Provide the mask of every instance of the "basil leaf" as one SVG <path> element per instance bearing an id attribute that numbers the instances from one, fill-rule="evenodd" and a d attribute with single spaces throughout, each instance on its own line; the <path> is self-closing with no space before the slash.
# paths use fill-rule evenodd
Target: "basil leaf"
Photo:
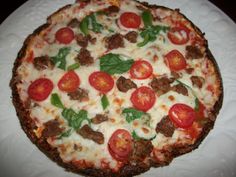
<path id="1" fill-rule="evenodd" d="M 147 28 L 148 26 L 152 26 L 152 15 L 150 11 L 144 11 L 141 16 L 142 16 L 142 19 L 145 27 Z"/>
<path id="2" fill-rule="evenodd" d="M 132 137 L 136 140 L 141 140 L 143 138 L 141 138 L 137 135 L 135 131 L 132 131 Z"/>
<path id="3" fill-rule="evenodd" d="M 68 121 L 68 125 L 76 130 L 80 128 L 82 123 L 82 122 L 86 120 L 90 125 L 90 120 L 87 115 L 88 114 L 87 111 L 83 110 L 80 110 L 79 113 L 76 113 L 73 109 L 69 108 L 71 109 L 64 108 L 62 112 L 62 116 Z"/>
<path id="4" fill-rule="evenodd" d="M 81 21 L 80 25 L 80 29 L 83 34 L 84 32 L 84 35 L 88 35 L 89 33 L 89 29 L 90 29 L 95 32 L 102 32 L 100 31 L 104 28 L 103 27 L 100 23 L 97 22 L 95 14 L 97 13 L 92 13 L 92 14 L 87 16 Z M 88 28 L 91 26 L 93 28 Z"/>
<path id="5" fill-rule="evenodd" d="M 89 20 L 88 17 L 85 17 L 81 22 L 79 27 L 80 27 L 81 32 L 85 34 L 83 35 L 88 35 L 89 33 L 89 29 L 88 28 L 89 24 Z"/>
<path id="6" fill-rule="evenodd" d="M 106 95 L 103 95 L 101 99 L 101 101 L 103 109 L 104 111 L 109 105 L 109 103 L 108 99 Z"/>
<path id="7" fill-rule="evenodd" d="M 195 98 L 195 109 L 194 107 L 195 111 L 199 111 L 199 103 L 200 105 L 199 100 L 198 98 Z"/>
<path id="8" fill-rule="evenodd" d="M 72 134 L 73 130 L 71 129 L 70 129 L 66 131 L 61 134 L 58 138 L 59 139 L 63 138 L 64 137 L 68 137 Z"/>
<path id="9" fill-rule="evenodd" d="M 61 101 L 60 98 L 57 93 L 53 93 L 51 96 L 50 100 L 51 104 L 59 108 L 62 108 L 63 110 L 64 106 Z"/>
<path id="10" fill-rule="evenodd" d="M 57 65 L 58 68 L 65 70 L 66 68 L 66 57 L 70 52 L 70 47 L 64 47 L 60 49 L 59 50 L 59 51 L 57 55 L 53 57 L 51 57 L 52 60 L 55 65 Z"/>
<path id="11" fill-rule="evenodd" d="M 67 69 L 68 71 L 77 69 L 81 66 L 80 65 L 79 63 L 74 63 L 76 64 L 73 64 L 67 67 Z"/>
<path id="12" fill-rule="evenodd" d="M 126 60 L 122 60 L 120 55 L 116 54 L 108 53 L 110 54 L 105 55 L 101 57 L 100 58 L 100 70 L 108 73 L 112 75 L 113 74 L 120 74 L 128 71 L 134 62 L 134 60 L 132 59 Z"/>
<path id="13" fill-rule="evenodd" d="M 188 85 L 182 82 L 177 79 L 176 81 L 181 84 L 185 86 L 186 87 L 191 90 L 192 94 L 197 98 L 196 94 L 192 88 Z"/>
<path id="14" fill-rule="evenodd" d="M 103 27 L 101 24 L 96 21 L 96 18 L 95 14 L 94 14 L 90 15 L 90 17 L 92 26 L 92 30 L 95 32 L 102 32 L 100 31 L 104 28 Z"/>
<path id="15" fill-rule="evenodd" d="M 146 113 L 135 109 L 133 108 L 125 108 L 124 110 L 123 108 L 122 114 L 125 114 L 126 120 L 128 123 L 129 123 L 134 120 L 137 119 L 141 119 Z"/>

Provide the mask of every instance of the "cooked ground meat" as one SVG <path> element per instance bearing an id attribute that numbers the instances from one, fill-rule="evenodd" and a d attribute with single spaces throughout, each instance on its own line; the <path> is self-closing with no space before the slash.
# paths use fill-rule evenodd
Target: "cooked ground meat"
<path id="1" fill-rule="evenodd" d="M 149 156 L 153 149 L 153 146 L 151 141 L 150 140 L 146 140 L 142 139 L 140 140 L 135 140 L 133 144 L 133 151 L 131 157 L 131 161 L 134 162 L 139 162 L 144 161 L 142 160 Z"/>
<path id="2" fill-rule="evenodd" d="M 91 36 L 92 35 L 87 35 L 88 40 L 91 44 L 95 44 L 97 40 L 96 38 Z"/>
<path id="3" fill-rule="evenodd" d="M 75 59 L 77 61 L 81 64 L 79 65 L 89 65 L 93 63 L 94 61 L 94 60 L 90 53 L 87 49 L 83 48 L 81 48 L 79 53 Z"/>
<path id="4" fill-rule="evenodd" d="M 157 122 L 156 131 L 157 133 L 161 133 L 165 136 L 168 137 L 172 137 L 173 134 L 175 130 L 175 127 L 173 123 L 170 119 L 169 116 L 164 116 L 160 122 L 158 124 Z"/>
<path id="5" fill-rule="evenodd" d="M 60 127 L 60 123 L 56 120 L 51 120 L 45 123 L 44 124 L 45 127 L 42 132 L 42 136 L 45 137 L 49 137 L 56 136 L 62 133 L 63 129 L 61 128 Z"/>
<path id="6" fill-rule="evenodd" d="M 76 91 L 68 93 L 68 97 L 69 96 L 71 100 L 86 101 L 87 101 L 89 97 L 88 96 L 88 91 L 84 89 L 80 88 L 79 87 Z"/>
<path id="7" fill-rule="evenodd" d="M 122 92 L 126 92 L 130 89 L 135 88 L 137 88 L 137 85 L 130 79 L 126 79 L 126 78 L 122 76 L 120 77 L 119 78 L 116 83 L 118 90 Z"/>
<path id="8" fill-rule="evenodd" d="M 102 11 L 107 15 L 109 15 L 113 13 L 118 13 L 120 9 L 119 7 L 115 6 L 109 6 L 109 7 L 103 10 Z"/>
<path id="9" fill-rule="evenodd" d="M 194 68 L 186 68 L 185 70 L 188 74 L 192 74 L 192 73 L 194 70 Z"/>
<path id="10" fill-rule="evenodd" d="M 132 43 L 136 43 L 137 41 L 138 33 L 134 31 L 132 31 L 128 32 L 127 34 L 125 34 L 124 38 L 125 36 L 125 40 L 126 39 Z"/>
<path id="11" fill-rule="evenodd" d="M 106 48 L 110 50 L 115 49 L 120 47 L 124 47 L 124 43 L 123 36 L 121 34 L 117 33 L 111 36 L 106 38 L 105 40 L 106 44 Z"/>
<path id="12" fill-rule="evenodd" d="M 34 66 L 37 70 L 52 69 L 54 68 L 54 64 L 52 60 L 47 56 L 42 56 L 34 58 L 33 64 Z"/>
<path id="13" fill-rule="evenodd" d="M 72 28 L 79 28 L 80 27 L 80 23 L 77 18 L 74 18 L 66 25 Z"/>
<path id="14" fill-rule="evenodd" d="M 189 59 L 198 59 L 203 57 L 204 56 L 201 50 L 196 46 L 188 45 L 190 46 L 186 46 L 186 58 Z"/>
<path id="15" fill-rule="evenodd" d="M 103 122 L 108 120 L 108 116 L 104 114 L 95 114 L 97 115 L 93 118 L 91 120 L 93 124 L 99 124 Z"/>
<path id="16" fill-rule="evenodd" d="M 150 86 L 156 91 L 158 95 L 161 95 L 167 93 L 171 88 L 170 84 L 175 81 L 174 80 L 173 78 L 172 78 L 163 77 L 159 78 L 155 78 L 151 81 Z"/>
<path id="17" fill-rule="evenodd" d="M 188 96 L 188 90 L 185 86 L 181 84 L 176 84 L 178 85 L 174 85 L 171 89 L 176 92 L 186 96 Z"/>
<path id="18" fill-rule="evenodd" d="M 199 76 L 191 76 L 191 78 L 190 78 L 192 82 L 193 86 L 197 86 L 198 88 L 202 88 L 202 86 L 204 82 L 204 78 L 203 78 Z"/>
<path id="19" fill-rule="evenodd" d="M 92 140 L 97 143 L 99 144 L 103 144 L 104 142 L 104 135 L 100 132 L 92 130 L 88 125 L 84 125 L 83 127 L 78 130 L 77 129 L 77 133 L 81 135 L 83 138 Z"/>
<path id="20" fill-rule="evenodd" d="M 83 35 L 84 34 L 79 33 L 76 37 L 77 44 L 83 48 L 86 48 L 88 45 L 88 41 L 89 41 L 88 37 Z"/>
<path id="21" fill-rule="evenodd" d="M 174 71 L 171 71 L 171 75 L 172 75 L 174 79 L 178 79 L 182 76 L 180 74 Z"/>

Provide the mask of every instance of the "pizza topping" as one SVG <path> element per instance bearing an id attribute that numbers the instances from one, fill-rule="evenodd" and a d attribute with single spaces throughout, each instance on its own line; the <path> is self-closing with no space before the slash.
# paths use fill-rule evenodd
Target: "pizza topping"
<path id="1" fill-rule="evenodd" d="M 184 129 L 190 127 L 193 123 L 196 118 L 196 114 L 194 110 L 194 109 L 189 106 L 185 104 L 179 103 L 175 104 L 170 108 L 170 109 L 168 114 L 170 118 L 177 127 L 184 128 Z"/>
<path id="2" fill-rule="evenodd" d="M 67 25 L 68 27 L 75 28 L 79 28 L 80 24 L 79 20 L 77 18 L 73 18 Z"/>
<path id="3" fill-rule="evenodd" d="M 162 78 L 153 78 L 153 79 L 150 84 L 151 88 L 156 91 L 158 95 L 161 95 L 167 93 L 169 90 L 170 92 L 171 86 L 170 84 L 174 82 L 174 79 L 165 77 L 160 77 Z"/>
<path id="4" fill-rule="evenodd" d="M 57 55 L 53 57 L 51 57 L 52 60 L 55 65 L 59 68 L 65 70 L 66 68 L 66 58 L 67 56 L 70 52 L 71 48 L 67 47 L 62 47 L 64 48 L 59 49 L 59 51 Z"/>
<path id="5" fill-rule="evenodd" d="M 69 129 L 61 133 L 58 137 L 58 139 L 61 139 L 65 137 L 68 137 L 72 134 L 73 130 L 74 129 Z"/>
<path id="6" fill-rule="evenodd" d="M 204 82 L 205 81 L 203 77 L 197 76 L 191 76 L 191 78 L 190 78 L 192 82 L 193 86 L 197 86 L 198 88 L 202 88 L 202 86 Z"/>
<path id="7" fill-rule="evenodd" d="M 65 73 L 59 81 L 58 84 L 58 88 L 62 91 L 68 92 L 72 92 L 76 91 L 80 84 L 80 80 L 77 74 L 73 71 L 67 71 L 69 72 Z"/>
<path id="8" fill-rule="evenodd" d="M 83 48 L 81 48 L 79 52 L 79 53 L 75 59 L 77 61 L 83 66 L 84 65 L 90 65 L 94 63 L 94 60 L 90 53 L 87 49 Z"/>
<path id="9" fill-rule="evenodd" d="M 187 45 L 189 46 L 186 46 L 186 58 L 189 59 L 199 59 L 203 57 L 204 55 L 200 48 L 196 46 L 191 45 Z"/>
<path id="10" fill-rule="evenodd" d="M 171 51 L 165 55 L 165 62 L 172 72 L 173 71 L 179 71 L 185 69 L 187 65 L 186 61 L 183 55 L 177 50 L 173 50 Z"/>
<path id="11" fill-rule="evenodd" d="M 103 95 L 101 99 L 101 103 L 104 111 L 109 105 L 109 101 L 106 95 Z"/>
<path id="12" fill-rule="evenodd" d="M 115 74 L 121 74 L 128 71 L 135 60 L 131 59 L 126 60 L 122 59 L 121 55 L 109 53 L 110 54 L 105 55 L 101 57 L 100 58 L 100 70 L 108 73 L 112 75 Z"/>
<path id="13" fill-rule="evenodd" d="M 150 88 L 145 86 L 141 86 L 143 87 L 140 87 L 133 92 L 130 99 L 134 107 L 138 109 L 139 110 L 146 112 L 147 111 L 151 108 L 152 108 L 156 100 L 155 92 Z"/>
<path id="14" fill-rule="evenodd" d="M 79 68 L 80 66 L 80 64 L 79 63 L 75 63 L 73 64 L 72 64 L 67 67 L 67 71 L 75 70 Z"/>
<path id="15" fill-rule="evenodd" d="M 141 17 L 137 14 L 133 12 L 125 12 L 121 14 L 120 19 L 120 23 L 126 28 L 132 28 L 134 29 L 139 28 L 139 27 L 141 23 Z"/>
<path id="16" fill-rule="evenodd" d="M 107 15 L 110 15 L 114 13 L 118 13 L 120 10 L 120 8 L 116 6 L 112 5 L 113 6 L 108 6 L 110 7 L 106 8 L 103 10 L 101 11 Z"/>
<path id="17" fill-rule="evenodd" d="M 108 116 L 105 114 L 96 114 L 96 116 L 95 117 L 91 119 L 91 122 L 94 124 L 99 124 L 108 120 Z"/>
<path id="18" fill-rule="evenodd" d="M 130 89 L 135 88 L 137 88 L 137 85 L 130 79 L 126 79 L 125 77 L 121 76 L 120 76 L 116 83 L 118 90 L 122 92 L 126 92 Z"/>
<path id="19" fill-rule="evenodd" d="M 178 72 L 172 71 L 171 72 L 171 77 L 172 75 L 174 79 L 179 79 L 181 76 Z"/>
<path id="20" fill-rule="evenodd" d="M 71 43 L 74 38 L 74 34 L 73 29 L 72 31 L 69 27 L 65 27 L 60 29 L 56 32 L 55 36 L 56 40 L 60 43 L 64 44 L 68 44 Z"/>
<path id="21" fill-rule="evenodd" d="M 188 90 L 185 86 L 181 84 L 176 84 L 178 85 L 174 85 L 171 89 L 176 92 L 186 96 L 188 96 Z"/>
<path id="22" fill-rule="evenodd" d="M 46 78 L 41 78 L 39 79 L 38 79 L 32 82 L 30 86 L 28 88 L 28 94 L 30 98 L 36 101 L 42 101 L 46 99 L 50 94 L 53 88 L 53 85 L 52 81 Z"/>
<path id="23" fill-rule="evenodd" d="M 60 127 L 60 123 L 56 120 L 51 120 L 49 121 L 45 123 L 44 122 L 44 127 L 45 127 L 42 132 L 42 136 L 45 137 L 49 137 L 56 136 L 62 133 L 63 131 L 62 127 L 61 129 Z"/>
<path id="24" fill-rule="evenodd" d="M 86 36 L 81 35 L 83 34 L 78 34 L 76 37 L 77 44 L 82 47 L 85 48 L 88 46 L 88 37 Z"/>
<path id="25" fill-rule="evenodd" d="M 186 68 L 185 70 L 188 74 L 192 74 L 192 73 L 194 70 L 194 68 Z"/>
<path id="26" fill-rule="evenodd" d="M 171 28 L 167 35 L 169 39 L 173 44 L 180 45 L 186 44 L 189 40 L 189 30 L 187 28 L 181 27 L 173 27 L 175 28 Z"/>
<path id="27" fill-rule="evenodd" d="M 138 60 L 131 66 L 130 73 L 132 78 L 137 79 L 146 79 L 152 75 L 153 71 L 152 65 L 147 61 L 145 60 Z"/>
<path id="28" fill-rule="evenodd" d="M 124 43 L 123 36 L 121 34 L 117 33 L 115 34 L 114 34 L 111 36 L 105 38 L 105 41 L 106 45 L 105 43 L 106 48 L 110 50 L 120 48 L 120 47 L 122 48 L 124 47 Z"/>
<path id="29" fill-rule="evenodd" d="M 33 63 L 34 67 L 38 70 L 51 69 L 51 71 L 54 67 L 54 64 L 51 59 L 47 56 L 42 56 L 38 57 L 35 57 L 33 61 Z"/>
<path id="30" fill-rule="evenodd" d="M 157 122 L 156 128 L 156 132 L 159 133 L 160 133 L 167 137 L 172 137 L 173 134 L 176 128 L 175 127 L 173 123 L 170 119 L 169 116 L 164 116 L 158 124 Z"/>
<path id="31" fill-rule="evenodd" d="M 89 81 L 90 85 L 96 89 L 97 90 L 104 94 L 108 92 L 112 89 L 114 85 L 114 81 L 112 77 L 108 74 L 105 72 L 99 71 L 95 71 L 97 72 L 93 72 L 89 77 Z"/>
<path id="32" fill-rule="evenodd" d="M 81 101 L 79 102 L 87 101 L 89 100 L 88 91 L 84 89 L 80 88 L 78 88 L 78 89 L 72 92 L 69 92 L 68 95 L 69 96 L 71 100 L 76 100 Z"/>
<path id="33" fill-rule="evenodd" d="M 128 41 L 132 43 L 136 43 L 137 41 L 138 33 L 135 31 L 131 31 L 129 32 L 126 34 L 125 34 L 124 38 L 128 40 Z"/>
<path id="34" fill-rule="evenodd" d="M 99 144 L 103 144 L 104 142 L 104 136 L 101 132 L 95 131 L 87 125 L 84 125 L 83 127 L 78 130 L 77 129 L 77 133 L 81 135 L 83 138 L 92 140 L 93 141 Z"/>
<path id="35" fill-rule="evenodd" d="M 63 109 L 64 107 L 64 106 L 61 101 L 60 98 L 57 93 L 53 93 L 51 96 L 50 100 L 51 104 L 59 108 Z"/>
<path id="36" fill-rule="evenodd" d="M 135 163 L 136 162 L 142 162 L 146 157 L 150 156 L 151 151 L 152 153 L 153 147 L 152 142 L 149 140 L 139 139 L 141 140 L 135 140 L 133 144 L 133 149 L 131 157 L 131 161 Z"/>
<path id="37" fill-rule="evenodd" d="M 92 13 L 92 14 L 87 16 L 82 20 L 80 24 L 80 28 L 81 32 L 85 35 L 88 35 L 89 34 L 89 30 L 91 30 L 97 33 L 100 33 L 103 28 L 103 26 L 99 23 L 97 22 L 96 17 L 96 13 Z"/>
<path id="38" fill-rule="evenodd" d="M 123 108 L 122 114 L 124 114 L 126 118 L 126 121 L 129 123 L 135 120 L 136 119 L 141 119 L 143 118 L 144 120 L 147 115 L 148 114 L 142 111 L 136 110 L 138 109 L 130 108 L 125 108 L 124 110 Z"/>
<path id="39" fill-rule="evenodd" d="M 119 161 L 127 161 L 132 151 L 132 138 L 130 134 L 127 130 L 123 129 L 119 129 L 114 132 L 113 133 L 108 142 L 108 149 L 110 153 L 113 158 Z"/>

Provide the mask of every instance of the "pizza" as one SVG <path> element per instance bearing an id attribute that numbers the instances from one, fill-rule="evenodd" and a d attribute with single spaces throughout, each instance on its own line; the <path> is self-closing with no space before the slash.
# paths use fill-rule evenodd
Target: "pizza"
<path id="1" fill-rule="evenodd" d="M 15 61 L 12 78 L 10 84 L 12 91 L 12 100 L 21 124 L 22 128 L 33 143 L 52 160 L 69 171 L 88 176 L 133 176 L 144 172 L 153 167 L 161 167 L 169 164 L 176 157 L 196 149 L 212 128 L 221 107 L 223 98 L 223 87 L 220 72 L 216 62 L 208 47 L 204 34 L 188 19 L 179 10 L 132 0 L 77 0 L 74 4 L 68 5 L 49 16 L 46 23 L 41 26 L 28 36 Z"/>

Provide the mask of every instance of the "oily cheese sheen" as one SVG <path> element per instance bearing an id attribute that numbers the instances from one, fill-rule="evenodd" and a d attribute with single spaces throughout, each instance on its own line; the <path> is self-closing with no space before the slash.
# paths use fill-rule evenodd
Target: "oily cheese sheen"
<path id="1" fill-rule="evenodd" d="M 130 0 L 77 0 L 74 4 L 68 5 L 49 16 L 46 23 L 34 31 L 25 41 L 18 55 L 13 68 L 13 74 L 10 84 L 12 91 L 12 100 L 21 124 L 22 128 L 33 143 L 52 160 L 69 171 L 88 176 L 133 176 L 144 172 L 153 167 L 158 167 L 167 165 L 176 157 L 196 149 L 212 128 L 221 107 L 223 98 L 223 87 L 220 72 L 216 62 L 209 49 L 203 33 L 177 9 L 173 10 L 166 7 Z"/>

